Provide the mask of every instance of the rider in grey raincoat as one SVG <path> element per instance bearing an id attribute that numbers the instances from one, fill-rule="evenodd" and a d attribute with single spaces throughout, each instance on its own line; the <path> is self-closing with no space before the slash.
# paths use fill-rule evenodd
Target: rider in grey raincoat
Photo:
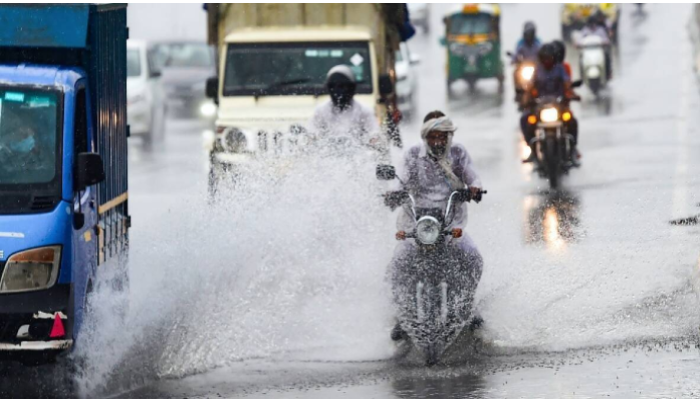
<path id="1" fill-rule="evenodd" d="M 381 129 L 372 109 L 365 106 L 353 98 L 357 87 L 355 76 L 351 69 L 345 65 L 338 65 L 328 70 L 326 82 L 326 87 L 331 99 L 317 107 L 310 122 L 310 127 L 313 134 L 320 138 L 331 136 L 342 136 L 347 135 L 357 140 L 360 144 L 375 145 L 380 139 Z"/>
<path id="2" fill-rule="evenodd" d="M 468 188 L 473 194 L 477 194 L 482 186 L 480 179 L 473 167 L 472 159 L 466 149 L 461 145 L 452 143 L 453 134 L 456 129 L 451 120 L 438 110 L 428 114 L 421 130 L 422 144 L 411 148 L 405 156 L 404 168 L 399 178 L 406 184 L 404 188 L 413 196 L 417 208 L 446 208 L 447 200 L 453 191 Z M 449 243 L 464 252 L 466 263 L 462 266 L 478 282 L 482 274 L 483 260 L 472 239 L 463 230 L 467 221 L 467 203 L 458 203 L 455 208 L 455 217 L 447 228 L 449 231 L 460 230 L 461 238 L 451 239 Z M 405 263 L 417 249 L 413 240 L 406 240 L 406 233 L 415 229 L 415 221 L 410 210 L 410 205 L 404 205 L 397 222 L 397 239 L 401 241 L 397 247 L 390 268 L 405 268 Z M 401 339 L 401 330 L 398 324 L 392 333 L 392 339 L 397 340 Z"/>

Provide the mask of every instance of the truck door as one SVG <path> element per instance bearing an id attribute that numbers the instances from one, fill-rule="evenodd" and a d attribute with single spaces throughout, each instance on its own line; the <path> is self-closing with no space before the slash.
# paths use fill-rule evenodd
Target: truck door
<path id="1" fill-rule="evenodd" d="M 74 217 L 73 230 L 73 276 L 75 299 L 75 334 L 81 325 L 83 308 L 88 283 L 94 276 L 97 264 L 97 236 L 95 230 L 97 220 L 96 191 L 94 187 L 87 187 L 83 192 L 74 191 L 73 206 L 73 213 L 83 213 L 85 222 L 81 225 Z M 95 148 L 94 140 L 95 136 L 92 127 L 88 110 L 88 96 L 85 83 L 82 79 L 76 85 L 74 119 L 74 139 L 73 154 L 74 166 L 79 153 L 92 152 Z"/>

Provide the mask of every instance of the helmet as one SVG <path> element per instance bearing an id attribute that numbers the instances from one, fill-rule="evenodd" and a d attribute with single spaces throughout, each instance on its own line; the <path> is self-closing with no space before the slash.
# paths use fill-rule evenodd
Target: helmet
<path id="1" fill-rule="evenodd" d="M 538 57 L 540 62 L 547 68 L 551 68 L 555 64 L 556 60 L 556 50 L 554 44 L 548 43 L 541 47 L 538 53 Z"/>
<path id="2" fill-rule="evenodd" d="M 536 27 L 534 23 L 529 21 L 524 24 L 523 33 L 523 37 L 525 41 L 529 44 L 533 43 L 535 39 L 536 35 Z"/>
<path id="3" fill-rule="evenodd" d="M 597 25 L 599 22 L 599 20 L 597 16 L 596 15 L 592 15 L 590 16 L 589 16 L 586 23 L 589 25 Z"/>
<path id="4" fill-rule="evenodd" d="M 343 109 L 347 108 L 350 104 L 354 96 L 356 89 L 356 82 L 354 74 L 348 65 L 337 65 L 329 70 L 326 79 L 326 86 L 334 106 Z"/>

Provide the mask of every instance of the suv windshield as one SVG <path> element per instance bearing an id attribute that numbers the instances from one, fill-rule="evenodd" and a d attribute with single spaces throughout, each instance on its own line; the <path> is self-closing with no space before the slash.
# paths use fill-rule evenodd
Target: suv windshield
<path id="1" fill-rule="evenodd" d="M 491 16 L 487 14 L 457 14 L 459 15 L 452 16 L 449 21 L 448 30 L 449 34 L 454 35 L 487 34 L 491 32 Z"/>
<path id="2" fill-rule="evenodd" d="M 154 71 L 161 71 L 165 68 L 171 67 L 190 68 L 213 68 L 214 64 L 214 59 L 213 52 L 210 46 L 205 43 L 162 43 L 153 46 L 150 52 L 151 65 Z"/>

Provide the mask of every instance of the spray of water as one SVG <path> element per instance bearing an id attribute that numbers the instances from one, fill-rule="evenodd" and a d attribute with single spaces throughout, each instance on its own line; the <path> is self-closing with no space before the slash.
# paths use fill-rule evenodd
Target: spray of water
<path id="1" fill-rule="evenodd" d="M 94 311 L 77 356 L 83 359 L 81 386 L 85 395 L 131 388 L 155 377 L 177 377 L 209 370 L 242 359 L 314 352 L 315 356 L 334 357 L 345 350 L 361 358 L 379 358 L 389 356 L 388 331 L 391 325 L 391 310 L 385 272 L 393 251 L 394 218 L 383 206 L 379 196 L 384 187 L 373 176 L 375 161 L 365 149 L 349 154 L 301 155 L 258 160 L 248 165 L 233 184 L 222 184 L 213 204 L 203 197 L 193 202 L 185 201 L 147 234 L 132 240 L 129 264 L 131 279 L 129 311 L 124 321 L 114 317 L 115 294 L 107 284 L 93 296 Z M 367 349 L 363 355 L 357 348 Z"/>

